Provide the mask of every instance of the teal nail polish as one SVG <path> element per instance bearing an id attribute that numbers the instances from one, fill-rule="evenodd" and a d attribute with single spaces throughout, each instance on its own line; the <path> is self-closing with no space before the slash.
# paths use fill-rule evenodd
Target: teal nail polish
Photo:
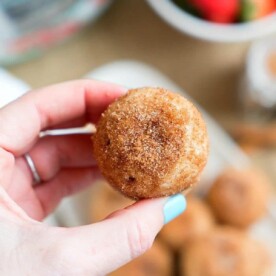
<path id="1" fill-rule="evenodd" d="M 165 204 L 163 208 L 164 214 L 164 220 L 165 224 L 166 224 L 178 216 L 182 213 L 183 213 L 186 208 L 186 201 L 185 197 L 181 194 L 176 194 L 176 195 L 169 197 Z"/>

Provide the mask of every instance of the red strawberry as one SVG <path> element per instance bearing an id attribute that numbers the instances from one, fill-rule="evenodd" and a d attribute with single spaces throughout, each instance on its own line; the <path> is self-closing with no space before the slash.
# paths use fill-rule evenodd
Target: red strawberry
<path id="1" fill-rule="evenodd" d="M 188 0 L 189 4 L 197 10 L 203 17 L 204 18 L 211 21 L 219 23 L 229 23 L 234 22 L 237 18 L 239 13 L 240 7 L 240 0 Z"/>

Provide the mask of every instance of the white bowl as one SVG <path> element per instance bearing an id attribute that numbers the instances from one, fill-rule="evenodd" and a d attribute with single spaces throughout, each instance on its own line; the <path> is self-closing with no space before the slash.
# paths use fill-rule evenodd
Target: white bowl
<path id="1" fill-rule="evenodd" d="M 147 0 L 151 7 L 168 23 L 180 31 L 201 39 L 218 42 L 237 42 L 253 40 L 276 32 L 276 12 L 261 19 L 246 23 L 232 24 L 220 24 L 214 23 L 197 18 L 186 12 L 180 8 L 170 0 Z"/>

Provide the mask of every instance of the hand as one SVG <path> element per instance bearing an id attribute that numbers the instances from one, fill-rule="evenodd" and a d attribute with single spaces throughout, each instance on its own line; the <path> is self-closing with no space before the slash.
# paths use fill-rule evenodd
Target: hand
<path id="1" fill-rule="evenodd" d="M 62 198 L 75 192 L 90 184 L 98 177 L 99 173 L 91 152 L 91 141 L 89 136 L 82 135 L 58 137 L 46 137 L 42 139 L 38 139 L 39 132 L 44 129 L 82 126 L 88 122 L 96 122 L 100 115 L 109 104 L 125 92 L 124 88 L 110 84 L 88 80 L 81 80 L 52 86 L 31 92 L 0 110 L 0 219 L 1 223 L 0 234 L 0 275 L 104 275 L 141 254 L 150 247 L 156 235 L 164 223 L 177 215 L 185 209 L 185 199 L 181 196 L 174 197 L 170 200 L 164 199 L 145 200 L 137 203 L 123 210 L 117 211 L 101 222 L 90 225 L 72 228 L 49 227 L 39 221 L 52 212 Z M 30 155 L 34 162 L 43 183 L 36 186 L 32 185 L 32 175 L 23 156 L 26 152 Z"/>

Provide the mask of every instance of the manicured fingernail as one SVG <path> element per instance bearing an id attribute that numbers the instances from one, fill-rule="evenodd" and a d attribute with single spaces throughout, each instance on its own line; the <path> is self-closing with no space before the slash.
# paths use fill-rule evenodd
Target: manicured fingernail
<path id="1" fill-rule="evenodd" d="M 164 213 L 164 220 L 165 224 L 166 224 L 178 216 L 182 213 L 183 213 L 186 208 L 186 201 L 185 197 L 181 194 L 176 194 L 176 195 L 169 197 L 165 204 L 163 209 Z"/>

